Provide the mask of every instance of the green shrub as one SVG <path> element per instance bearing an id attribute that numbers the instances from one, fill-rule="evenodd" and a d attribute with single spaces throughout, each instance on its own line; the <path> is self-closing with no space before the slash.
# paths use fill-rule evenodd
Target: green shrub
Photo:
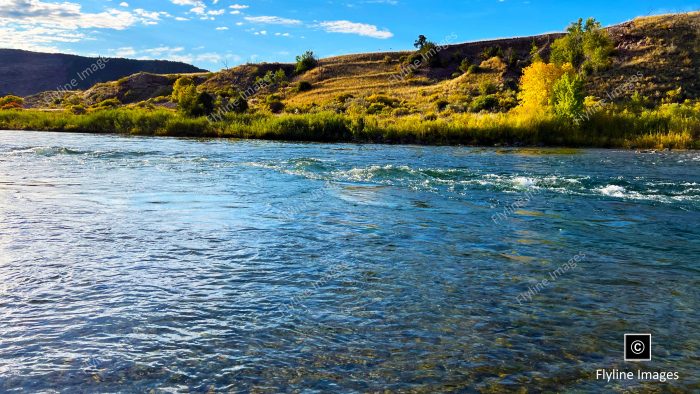
<path id="1" fill-rule="evenodd" d="M 437 120 L 438 116 L 434 113 L 427 113 L 422 116 L 422 119 L 425 121 L 433 121 Z"/>
<path id="2" fill-rule="evenodd" d="M 281 68 L 275 72 L 274 77 L 275 81 L 278 83 L 286 82 L 287 81 L 287 77 L 286 73 L 283 68 L 282 70 Z"/>
<path id="3" fill-rule="evenodd" d="M 464 58 L 461 62 L 459 68 L 459 70 L 463 73 L 468 73 L 471 65 L 471 63 L 468 58 Z"/>
<path id="4" fill-rule="evenodd" d="M 439 112 L 441 112 L 446 109 L 449 104 L 448 100 L 440 99 L 435 103 L 436 109 Z"/>
<path id="5" fill-rule="evenodd" d="M 412 112 L 407 108 L 399 107 L 401 108 L 397 108 L 392 111 L 392 116 L 397 117 L 405 116 L 410 114 Z"/>
<path id="6" fill-rule="evenodd" d="M 482 81 L 479 85 L 479 93 L 483 96 L 492 94 L 496 92 L 497 88 L 491 81 Z"/>
<path id="7" fill-rule="evenodd" d="M 188 77 L 180 77 L 175 82 L 172 96 L 173 100 L 178 104 L 178 108 L 181 113 L 187 116 L 194 117 L 207 115 L 211 113 L 214 107 L 214 100 L 212 96 L 207 93 L 197 93 L 196 85 L 192 79 Z"/>
<path id="8" fill-rule="evenodd" d="M 503 59 L 506 64 L 510 66 L 512 66 L 516 64 L 517 60 L 517 55 L 512 47 L 508 47 L 504 53 Z"/>
<path id="9" fill-rule="evenodd" d="M 307 81 L 300 81 L 297 87 L 297 91 L 300 92 L 304 92 L 309 91 L 313 89 L 313 87 L 311 83 Z"/>
<path id="10" fill-rule="evenodd" d="M 370 114 L 377 114 L 383 112 L 386 107 L 384 104 L 377 102 L 373 103 L 371 103 L 369 107 L 367 109 L 367 113 Z"/>
<path id="11" fill-rule="evenodd" d="M 342 93 L 344 94 L 339 95 L 336 100 L 340 103 L 344 103 L 353 98 L 355 97 L 352 94 L 348 93 Z"/>
<path id="12" fill-rule="evenodd" d="M 167 121 L 162 129 L 156 131 L 156 135 L 166 136 L 187 137 L 199 137 L 214 136 L 216 135 L 210 127 L 210 123 L 204 118 L 199 118 L 193 119 L 176 117 L 178 118 L 172 118 Z"/>
<path id="13" fill-rule="evenodd" d="M 271 95 L 266 98 L 266 103 L 267 107 L 271 112 L 276 114 L 281 112 L 284 110 L 285 106 L 284 104 L 279 97 L 280 96 L 275 95 Z"/>
<path id="14" fill-rule="evenodd" d="M 470 74 L 475 74 L 480 72 L 480 67 L 477 65 L 470 65 L 468 68 L 467 73 Z"/>
<path id="15" fill-rule="evenodd" d="M 296 65 L 295 70 L 296 74 L 301 74 L 314 68 L 318 66 L 318 61 L 313 52 L 311 51 L 307 51 L 301 55 L 296 57 Z"/>
<path id="16" fill-rule="evenodd" d="M 175 83 L 172 95 L 173 100 L 177 102 L 179 111 L 183 114 L 190 117 L 196 117 L 208 115 L 212 113 L 214 109 L 214 99 L 209 93 L 203 92 L 198 93 L 194 81 L 188 77 L 179 77 Z"/>
<path id="17" fill-rule="evenodd" d="M 24 99 L 20 97 L 12 95 L 8 95 L 0 98 L 0 110 L 7 109 L 21 109 L 24 103 Z"/>
<path id="18" fill-rule="evenodd" d="M 583 104 L 585 95 L 584 88 L 584 80 L 578 75 L 572 76 L 566 73 L 554 83 L 552 94 L 552 107 L 554 112 L 557 116 L 571 120 L 578 119 L 583 112 Z"/>
<path id="19" fill-rule="evenodd" d="M 171 97 L 169 96 L 160 96 L 153 98 L 153 102 L 156 103 L 165 103 L 171 101 Z"/>
<path id="20" fill-rule="evenodd" d="M 69 108 L 70 112 L 77 115 L 86 113 L 86 109 L 84 105 L 74 105 Z"/>
<path id="21" fill-rule="evenodd" d="M 503 58 L 504 55 L 502 50 L 500 46 L 496 45 L 497 46 L 491 46 L 484 48 L 484 49 L 480 55 L 480 56 L 483 60 L 487 60 L 493 57 L 498 57 Z"/>
<path id="22" fill-rule="evenodd" d="M 389 107 L 394 107 L 398 105 L 400 101 L 398 99 L 394 98 L 381 94 L 374 94 L 367 97 L 367 102 L 372 103 L 378 103 L 384 106 Z"/>
<path id="23" fill-rule="evenodd" d="M 418 52 L 423 62 L 427 61 L 429 67 L 436 68 L 442 66 L 442 62 L 440 56 L 440 47 L 433 42 L 429 42 L 418 51 Z"/>
<path id="24" fill-rule="evenodd" d="M 696 100 L 683 103 L 666 104 L 654 109 L 644 109 L 639 113 L 624 111 L 624 107 L 612 104 L 591 113 L 588 121 L 578 124 L 548 113 L 539 114 L 514 112 L 481 114 L 463 113 L 457 105 L 449 105 L 439 117 L 435 112 L 405 114 L 402 107 L 391 111 L 394 116 L 367 115 L 364 108 L 350 116 L 326 112 L 316 112 L 300 115 L 281 115 L 273 116 L 266 112 L 240 114 L 225 113 L 222 121 L 210 122 L 204 118 L 189 119 L 171 110 L 162 109 L 150 110 L 129 108 L 101 109 L 78 115 L 66 111 L 0 110 L 0 129 L 27 130 L 44 130 L 98 133 L 127 133 L 149 135 L 166 135 L 196 137 L 227 137 L 328 142 L 332 141 L 439 144 L 468 144 L 475 145 L 512 144 L 587 147 L 660 148 L 700 148 L 700 104 Z M 480 96 L 474 102 L 474 109 L 489 107 L 478 103 L 497 96 Z M 512 92 L 503 92 L 498 95 L 502 100 L 513 96 Z M 382 115 L 389 111 L 385 106 Z"/>
<path id="25" fill-rule="evenodd" d="M 112 99 L 107 99 L 100 102 L 100 103 L 96 104 L 96 107 L 103 108 L 112 108 L 120 106 L 122 103 L 116 98 L 110 98 Z"/>
<path id="26" fill-rule="evenodd" d="M 487 95 L 485 96 L 479 96 L 472 102 L 471 109 L 474 112 L 480 112 L 486 110 L 490 110 L 494 108 L 498 105 L 499 101 L 497 97 L 493 95 Z"/>

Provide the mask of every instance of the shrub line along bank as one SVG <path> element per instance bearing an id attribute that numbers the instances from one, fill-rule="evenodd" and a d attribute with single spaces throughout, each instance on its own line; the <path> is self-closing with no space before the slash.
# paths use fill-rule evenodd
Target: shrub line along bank
<path id="1" fill-rule="evenodd" d="M 29 110 L 0 110 L 0 129 L 98 133 L 115 133 L 162 136 L 239 138 L 320 142 L 354 142 L 492 146 L 496 145 L 594 147 L 611 148 L 700 149 L 700 106 L 670 104 L 655 110 L 646 110 L 640 113 L 612 113 L 601 111 L 594 113 L 588 121 L 579 125 L 545 114 L 526 116 L 506 113 L 490 114 L 455 114 L 448 118 L 424 119 L 419 115 L 391 118 L 372 116 L 351 116 L 327 112 L 295 115 L 243 114 L 227 113 L 221 121 L 211 122 L 207 117 L 189 118 L 169 110 L 108 109 L 77 115 L 67 112 L 48 112 Z"/>

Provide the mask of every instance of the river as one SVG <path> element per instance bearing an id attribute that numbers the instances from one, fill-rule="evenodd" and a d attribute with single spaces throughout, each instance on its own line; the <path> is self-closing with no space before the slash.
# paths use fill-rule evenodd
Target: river
<path id="1" fill-rule="evenodd" d="M 683 391 L 698 387 L 700 348 L 700 152 L 643 153 L 613 150 L 579 150 L 317 144 L 0 131 L 0 391 L 123 392 L 220 392 L 362 392 L 386 390 L 408 392 L 504 392 L 526 386 L 533 391 L 621 391 L 659 384 L 595 380 L 596 368 L 679 371 L 680 380 L 664 383 Z M 630 364 L 623 361 L 623 334 L 652 332 L 652 362 Z"/>

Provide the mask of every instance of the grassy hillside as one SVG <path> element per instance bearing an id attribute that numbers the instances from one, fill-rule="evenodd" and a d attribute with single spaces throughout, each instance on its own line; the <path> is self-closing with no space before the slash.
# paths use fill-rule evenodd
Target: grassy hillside
<path id="1" fill-rule="evenodd" d="M 320 110 L 344 111 L 353 104 L 370 106 L 373 96 L 387 96 L 389 100 L 382 99 L 388 113 L 399 116 L 414 113 L 436 112 L 439 103 L 442 108 L 450 107 L 456 112 L 469 111 L 474 99 L 486 92 L 497 97 L 499 105 L 492 110 L 499 112 L 508 110 L 516 104 L 515 95 L 522 68 L 529 64 L 531 46 L 535 42 L 543 56 L 547 56 L 551 43 L 563 34 L 545 35 L 450 45 L 436 55 L 439 65 L 424 66 L 405 76 L 406 60 L 413 52 L 369 53 L 321 59 L 318 67 L 301 75 L 293 75 L 294 64 L 248 64 L 214 73 L 197 75 L 200 89 L 214 94 L 234 87 L 242 92 L 254 85 L 256 77 L 262 77 L 269 71 L 284 70 L 289 78 L 288 82 L 256 92 L 251 99 L 252 106 L 263 106 L 266 96 L 274 93 L 279 96 L 291 114 Z M 681 89 L 679 99 L 697 99 L 700 95 L 700 12 L 640 18 L 609 28 L 616 49 L 609 69 L 593 75 L 587 80 L 587 90 L 592 96 L 605 97 L 634 75 L 641 75 L 641 81 L 635 83 L 634 89 L 613 97 L 619 102 L 636 92 L 659 104 L 670 91 Z M 78 92 L 70 103 L 82 102 L 89 106 L 106 99 L 115 98 L 126 104 L 170 94 L 176 76 L 160 77 L 135 74 L 120 81 L 97 85 L 86 91 Z M 471 64 L 478 66 L 479 72 L 465 73 L 458 68 L 465 59 Z M 301 81 L 311 82 L 312 90 L 298 93 L 296 85 Z M 495 59 L 483 56 L 488 49 L 496 49 L 505 55 Z M 29 99 L 28 107 L 38 106 L 35 100 Z"/>
<path id="2" fill-rule="evenodd" d="M 295 64 L 268 63 L 243 65 L 214 73 L 166 74 L 139 73 L 114 81 L 96 84 L 89 89 L 64 92 L 58 97 L 46 92 L 26 98 L 24 108 L 64 110 L 88 114 L 67 116 L 32 113 L 0 117 L 0 128 L 99 132 L 98 127 L 112 127 L 106 130 L 145 134 L 263 138 L 321 141 L 330 140 L 454 144 L 525 144 L 643 148 L 699 148 L 700 131 L 700 12 L 639 18 L 607 29 L 614 47 L 608 67 L 585 74 L 586 108 L 590 110 L 584 123 L 573 123 L 553 115 L 522 112 L 519 81 L 524 68 L 532 64 L 533 56 L 548 59 L 554 42 L 564 33 L 450 45 L 438 48 L 420 67 L 412 66 L 419 55 L 413 52 L 368 53 L 320 59 L 316 67 L 301 73 L 295 72 Z M 184 74 L 192 79 L 199 93 L 209 93 L 220 115 L 210 123 L 206 118 L 188 119 L 176 113 L 172 96 L 174 82 Z M 242 115 L 227 113 L 226 105 L 242 95 L 248 101 L 248 110 Z M 110 110 L 109 121 L 98 113 Z M 117 106 L 126 110 L 113 112 Z"/>

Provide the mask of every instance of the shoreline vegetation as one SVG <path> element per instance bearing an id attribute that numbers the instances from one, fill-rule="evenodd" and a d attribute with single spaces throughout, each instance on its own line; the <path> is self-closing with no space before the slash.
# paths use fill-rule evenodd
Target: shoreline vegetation
<path id="1" fill-rule="evenodd" d="M 478 49 L 433 42 L 421 34 L 414 43 L 415 52 L 387 53 L 381 61 L 365 55 L 318 59 L 311 50 L 296 57 L 296 64 L 250 64 L 209 74 L 169 75 L 139 74 L 94 86 L 87 91 L 47 92 L 30 97 L 7 96 L 0 98 L 0 129 L 126 134 L 181 137 L 210 137 L 322 142 L 341 142 L 492 146 L 539 146 L 651 149 L 700 149 L 700 90 L 697 85 L 697 68 L 700 33 L 681 41 L 675 39 L 700 24 L 700 12 L 638 19 L 606 30 L 593 18 L 576 20 L 550 44 L 548 35 L 521 41 L 506 48 L 484 41 Z"/>
<path id="2" fill-rule="evenodd" d="M 579 125 L 550 114 L 485 113 L 477 114 L 455 114 L 449 117 L 432 118 L 419 115 L 411 115 L 398 118 L 371 116 L 353 116 L 328 112 L 305 114 L 242 114 L 228 113 L 219 121 L 210 122 L 206 117 L 191 118 L 167 109 L 148 110 L 135 108 L 104 109 L 83 114 L 58 111 L 20 110 L 0 110 L 0 130 L 26 130 L 107 134 L 111 133 L 152 136 L 227 138 L 323 142 L 342 142 L 439 145 L 588 147 L 640 149 L 700 149 L 700 104 L 666 104 L 657 109 L 634 112 L 597 111 Z"/>

